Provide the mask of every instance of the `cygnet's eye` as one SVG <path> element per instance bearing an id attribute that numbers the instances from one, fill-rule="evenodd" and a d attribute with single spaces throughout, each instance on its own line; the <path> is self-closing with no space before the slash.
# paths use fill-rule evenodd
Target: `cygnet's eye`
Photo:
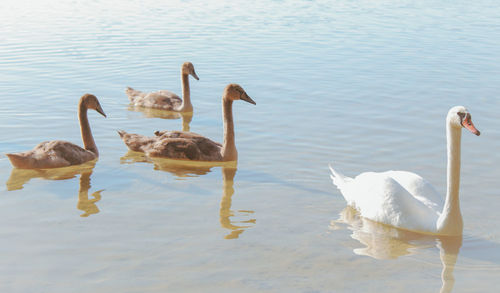
<path id="1" fill-rule="evenodd" d="M 240 95 L 240 99 L 241 99 L 243 95 L 243 91 L 241 89 L 237 88 L 235 88 L 235 92 L 236 90 L 239 94 Z"/>

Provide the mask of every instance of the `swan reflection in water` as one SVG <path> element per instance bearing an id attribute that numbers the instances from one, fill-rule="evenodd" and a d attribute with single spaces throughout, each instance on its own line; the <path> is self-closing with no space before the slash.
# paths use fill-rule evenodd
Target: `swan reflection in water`
<path id="1" fill-rule="evenodd" d="M 129 111 L 138 112 L 142 112 L 145 117 L 150 118 L 173 119 L 177 119 L 182 118 L 182 131 L 190 132 L 190 124 L 192 120 L 193 116 L 193 112 L 177 112 L 151 108 L 147 108 L 143 107 L 130 105 L 128 108 Z M 163 129 L 157 129 L 161 131 Z"/>
<path id="2" fill-rule="evenodd" d="M 441 293 L 452 291 L 455 282 L 453 272 L 462 243 L 462 236 L 436 236 L 421 234 L 384 225 L 361 217 L 356 210 L 348 206 L 340 214 L 340 218 L 331 222 L 330 227 L 332 230 L 340 229 L 342 224 L 347 224 L 352 232 L 351 237 L 366 247 L 353 249 L 354 254 L 368 256 L 377 259 L 395 259 L 401 256 L 413 254 L 418 249 L 431 248 L 437 246 L 440 252 L 440 257 L 443 268 L 441 276 L 442 282 Z"/>
<path id="3" fill-rule="evenodd" d="M 152 163 L 155 170 L 166 171 L 173 174 L 178 177 L 190 177 L 204 175 L 211 172 L 211 168 L 221 166 L 223 183 L 222 198 L 220 203 L 219 216 L 220 226 L 231 231 L 223 238 L 227 239 L 237 239 L 247 228 L 251 228 L 256 223 L 256 219 L 252 218 L 245 220 L 235 220 L 234 217 L 250 217 L 255 211 L 247 210 L 232 210 L 232 197 L 234 193 L 234 180 L 237 170 L 235 162 L 204 162 L 188 161 L 160 158 L 150 158 L 139 152 L 128 151 L 121 159 L 121 164 L 135 163 L 139 162 Z"/>
<path id="4" fill-rule="evenodd" d="M 6 183 L 8 191 L 23 189 L 24 185 L 34 178 L 41 178 L 47 180 L 65 180 L 73 178 L 80 174 L 77 208 L 84 212 L 80 217 L 87 217 L 90 215 L 99 213 L 99 209 L 96 204 L 101 198 L 101 193 L 103 190 L 96 191 L 89 197 L 88 192 L 91 186 L 90 179 L 92 173 L 95 166 L 96 160 L 79 165 L 61 168 L 47 169 L 21 169 L 13 168 L 10 177 Z"/>
<path id="5" fill-rule="evenodd" d="M 251 227 L 256 224 L 256 219 L 253 218 L 248 220 L 238 221 L 231 221 L 230 217 L 234 217 L 236 213 L 235 211 L 231 210 L 232 202 L 232 196 L 234 193 L 234 179 L 237 169 L 234 167 L 222 167 L 223 185 L 223 193 L 220 205 L 220 223 L 222 227 L 233 231 L 224 237 L 227 239 L 234 239 L 238 238 L 241 233 L 247 228 Z M 254 213 L 254 211 L 248 210 L 240 210 L 236 211 L 242 215 L 250 215 Z"/>

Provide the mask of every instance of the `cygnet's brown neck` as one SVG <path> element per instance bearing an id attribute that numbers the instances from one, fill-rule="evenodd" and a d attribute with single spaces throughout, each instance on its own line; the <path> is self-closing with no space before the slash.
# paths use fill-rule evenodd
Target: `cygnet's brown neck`
<path id="1" fill-rule="evenodd" d="M 189 79 L 189 75 L 181 72 L 182 93 L 182 103 L 180 107 L 179 111 L 186 112 L 191 112 L 193 111 L 193 107 L 190 100 L 190 94 Z"/>
<path id="2" fill-rule="evenodd" d="M 79 104 L 78 117 L 79 117 L 81 132 L 82 139 L 84 146 L 85 149 L 92 152 L 93 153 L 97 156 L 99 155 L 95 142 L 93 138 L 92 134 L 88 120 L 87 113 L 87 106 L 86 106 L 84 101 L 82 100 Z"/>
<path id="3" fill-rule="evenodd" d="M 222 103 L 223 113 L 224 133 L 224 137 L 222 153 L 222 157 L 223 161 L 233 161 L 237 160 L 238 155 L 237 154 L 236 145 L 235 147 L 234 125 L 232 111 L 232 105 L 233 101 L 225 98 L 224 97 Z"/>

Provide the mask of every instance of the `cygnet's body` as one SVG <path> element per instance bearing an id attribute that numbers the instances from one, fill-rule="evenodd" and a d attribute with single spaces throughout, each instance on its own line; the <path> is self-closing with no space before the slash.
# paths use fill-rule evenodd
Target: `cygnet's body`
<path id="1" fill-rule="evenodd" d="M 236 100 L 243 100 L 253 104 L 255 103 L 238 84 L 229 84 L 225 89 L 222 99 L 223 107 L 224 131 L 224 143 L 220 144 L 198 134 L 189 132 L 173 131 L 159 131 L 155 132 L 155 136 L 151 137 L 135 134 L 129 134 L 123 131 L 119 131 L 120 136 L 130 150 L 139 152 L 143 152 L 150 157 L 156 157 L 200 161 L 237 161 L 237 152 L 235 144 L 234 129 L 234 124 L 232 114 L 232 103 Z"/>
<path id="2" fill-rule="evenodd" d="M 22 169 L 39 169 L 65 167 L 73 165 L 78 165 L 98 158 L 99 154 L 94 140 L 91 131 L 87 116 L 87 109 L 93 109 L 105 117 L 106 116 L 99 103 L 98 99 L 93 95 L 89 94 L 85 94 L 80 99 L 78 107 L 79 110 L 78 115 L 80 123 L 81 132 L 84 148 L 69 142 L 59 140 L 43 142 L 39 144 L 32 150 L 19 153 L 6 154 L 14 167 Z"/>
<path id="3" fill-rule="evenodd" d="M 183 96 L 182 100 L 179 96 L 172 92 L 167 90 L 163 90 L 147 93 L 139 91 L 129 87 L 126 88 L 126 93 L 130 101 L 134 106 L 159 109 L 180 112 L 193 112 L 193 107 L 190 98 L 189 77 L 187 76 L 192 75 L 197 81 L 199 79 L 195 72 L 193 64 L 189 62 L 185 62 L 181 67 L 182 94 Z"/>

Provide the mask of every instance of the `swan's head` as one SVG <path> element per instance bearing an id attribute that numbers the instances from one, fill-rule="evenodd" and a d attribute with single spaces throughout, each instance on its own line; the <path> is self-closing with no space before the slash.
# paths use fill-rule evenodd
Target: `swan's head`
<path id="1" fill-rule="evenodd" d="M 467 109 L 465 107 L 461 106 L 455 106 L 449 110 L 447 117 L 447 121 L 451 126 L 459 128 L 463 127 L 467 129 L 474 134 L 478 136 L 480 135 L 480 131 L 476 129 L 471 119 L 471 115 Z"/>
<path id="2" fill-rule="evenodd" d="M 106 115 L 103 110 L 96 96 L 95 96 L 91 94 L 86 94 L 82 96 L 80 100 L 80 104 L 82 104 L 88 109 L 92 109 L 96 111 L 105 117 L 106 117 Z"/>
<path id="3" fill-rule="evenodd" d="M 242 87 L 237 84 L 230 84 L 226 86 L 226 87 L 223 94 L 223 99 L 228 100 L 234 101 L 237 100 L 242 100 L 250 103 L 256 105 L 256 104 L 247 94 L 243 89 Z"/>
<path id="4" fill-rule="evenodd" d="M 181 70 L 182 74 L 188 74 L 192 76 L 197 80 L 199 80 L 199 78 L 196 73 L 193 64 L 190 62 L 186 62 L 182 64 Z"/>

